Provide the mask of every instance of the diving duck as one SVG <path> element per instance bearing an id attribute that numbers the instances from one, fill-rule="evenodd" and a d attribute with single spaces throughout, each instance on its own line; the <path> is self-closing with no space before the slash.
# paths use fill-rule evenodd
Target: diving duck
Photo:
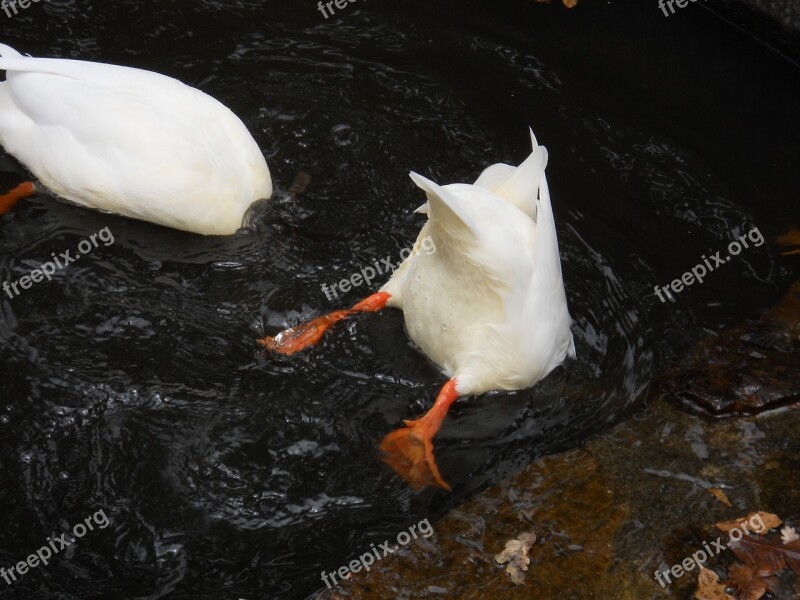
<path id="1" fill-rule="evenodd" d="M 199 234 L 228 235 L 240 228 L 247 209 L 257 200 L 271 197 L 273 183 L 264 157 L 243 122 L 215 98 L 172 78 L 146 70 L 101 63 L 64 59 L 27 57 L 6 45 L 0 43 L 0 70 L 6 71 L 6 81 L 0 83 L 0 144 L 33 174 L 38 183 L 25 182 L 0 198 L 0 215 L 21 199 L 34 193 L 41 186 L 57 196 L 80 205 Z"/>
<path id="2" fill-rule="evenodd" d="M 380 290 L 348 310 L 339 310 L 259 341 L 270 350 L 288 356 L 317 342 L 334 323 L 355 314 L 393 307 L 403 310 L 407 332 L 418 348 L 439 366 L 447 379 L 431 409 L 419 419 L 405 421 L 405 426 L 386 435 L 381 445 L 386 461 L 416 490 L 432 484 L 449 490 L 436 465 L 432 443 L 451 405 L 461 396 L 481 394 L 491 390 L 521 390 L 534 385 L 575 352 L 561 268 L 555 224 L 545 172 L 548 154 L 531 132 L 533 151 L 519 167 L 498 163 L 487 168 L 473 184 L 454 184 L 441 186 L 412 171 L 411 180 L 426 193 L 427 203 L 417 210 L 428 215 L 412 252 Z M 435 252 L 419 252 L 423 242 Z"/>

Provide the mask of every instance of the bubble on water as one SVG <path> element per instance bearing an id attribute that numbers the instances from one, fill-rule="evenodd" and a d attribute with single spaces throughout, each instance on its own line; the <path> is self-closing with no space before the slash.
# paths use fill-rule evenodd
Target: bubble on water
<path id="1" fill-rule="evenodd" d="M 357 142 L 359 138 L 357 133 L 352 129 L 350 125 L 342 123 L 335 126 L 330 130 L 335 144 L 339 146 L 348 146 Z"/>

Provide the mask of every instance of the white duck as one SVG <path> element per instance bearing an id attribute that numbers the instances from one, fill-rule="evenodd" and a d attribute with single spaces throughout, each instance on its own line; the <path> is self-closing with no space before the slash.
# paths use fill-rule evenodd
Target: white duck
<path id="1" fill-rule="evenodd" d="M 0 84 L 0 144 L 31 171 L 40 183 L 52 193 L 77 204 L 196 233 L 214 235 L 232 234 L 241 226 L 245 212 L 254 201 L 272 196 L 272 182 L 266 161 L 242 121 L 217 100 L 170 77 L 143 70 L 107 64 L 73 60 L 26 57 L 7 45 L 0 44 L 0 70 L 6 70 L 6 81 Z M 27 182 L 0 198 L 0 213 L 7 211 L 16 201 L 35 192 L 33 184 Z"/>
<path id="2" fill-rule="evenodd" d="M 378 293 L 374 294 L 351 309 L 332 313 L 261 341 L 269 349 L 289 355 L 317 341 L 332 324 L 352 314 L 393 306 L 403 310 L 408 335 L 450 378 L 425 416 L 386 436 L 381 445 L 388 463 L 416 489 L 432 484 L 448 489 L 435 464 L 432 441 L 450 407 L 460 396 L 478 394 L 493 390 L 520 390 L 534 385 L 575 352 L 560 263 L 556 230 L 545 173 L 547 153 L 531 132 L 533 152 L 518 168 L 498 163 L 487 168 L 473 185 L 457 184 L 441 186 L 412 172 L 412 180 L 427 193 L 428 203 L 417 210 L 429 216 L 415 244 L 415 249 Z M 435 252 L 419 252 L 428 238 L 433 242 Z"/>

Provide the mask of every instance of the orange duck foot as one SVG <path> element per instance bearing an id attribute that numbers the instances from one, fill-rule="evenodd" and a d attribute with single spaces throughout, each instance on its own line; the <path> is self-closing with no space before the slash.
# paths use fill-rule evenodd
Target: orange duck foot
<path id="1" fill-rule="evenodd" d="M 326 331 L 336 322 L 346 316 L 346 311 L 337 311 L 328 315 L 322 316 L 284 331 L 273 337 L 267 337 L 257 341 L 271 351 L 289 356 L 319 342 Z"/>
<path id="2" fill-rule="evenodd" d="M 450 407 L 457 399 L 459 395 L 456 388 L 456 380 L 452 379 L 443 386 L 433 407 L 420 419 L 403 421 L 406 426 L 391 432 L 385 436 L 381 444 L 381 449 L 385 455 L 383 460 L 417 492 L 428 486 L 436 486 L 449 492 L 451 488 L 443 479 L 436 464 L 433 448 L 433 439 L 440 427 Z"/>
<path id="3" fill-rule="evenodd" d="M 32 182 L 23 182 L 7 193 L 0 196 L 0 215 L 7 213 L 17 202 L 36 193 L 36 188 Z"/>
<path id="4" fill-rule="evenodd" d="M 417 492 L 428 486 L 436 486 L 447 491 L 451 490 L 450 486 L 443 480 L 436 464 L 433 449 L 432 437 L 418 426 L 413 425 L 411 421 L 406 421 L 407 426 L 391 432 L 385 436 L 381 444 L 381 449 L 385 454 L 383 460 Z"/>
<path id="5" fill-rule="evenodd" d="M 378 292 L 366 298 L 348 310 L 340 310 L 318 317 L 307 322 L 286 330 L 273 337 L 268 337 L 258 340 L 259 344 L 264 345 L 268 350 L 288 356 L 317 344 L 328 329 L 337 322 L 360 312 L 373 312 L 383 309 L 391 295 L 385 292 Z"/>

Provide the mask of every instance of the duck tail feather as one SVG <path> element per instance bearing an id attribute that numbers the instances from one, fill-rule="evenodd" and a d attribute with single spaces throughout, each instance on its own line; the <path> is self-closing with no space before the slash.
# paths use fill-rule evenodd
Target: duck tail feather
<path id="1" fill-rule="evenodd" d="M 480 231 L 478 225 L 466 211 L 456 197 L 445 188 L 426 178 L 412 171 L 409 176 L 419 188 L 426 192 L 428 199 L 428 213 L 431 224 L 452 236 L 458 238 L 470 237 L 474 238 Z"/>

